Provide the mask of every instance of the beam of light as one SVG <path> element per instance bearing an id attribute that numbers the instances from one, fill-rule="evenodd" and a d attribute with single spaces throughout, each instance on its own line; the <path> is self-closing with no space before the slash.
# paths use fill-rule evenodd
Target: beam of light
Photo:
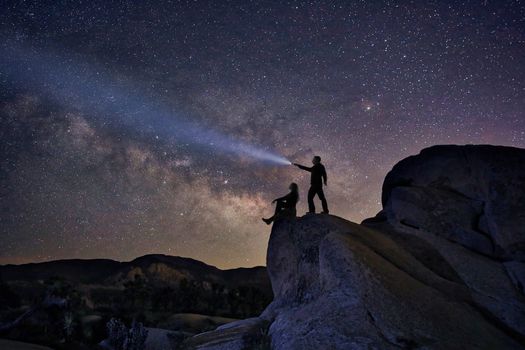
<path id="1" fill-rule="evenodd" d="M 36 91 L 60 104 L 77 108 L 106 127 L 125 129 L 138 134 L 155 137 L 174 144 L 185 143 L 212 151 L 221 151 L 278 165 L 291 165 L 290 161 L 284 157 L 261 147 L 242 141 L 209 128 L 204 128 L 185 116 L 175 113 L 169 108 L 148 98 L 134 86 L 124 82 L 109 78 L 109 74 L 104 74 L 104 69 L 97 69 L 87 64 L 81 64 L 70 57 L 11 43 L 6 40 L 0 48 L 0 75 L 8 75 L 9 83 Z"/>

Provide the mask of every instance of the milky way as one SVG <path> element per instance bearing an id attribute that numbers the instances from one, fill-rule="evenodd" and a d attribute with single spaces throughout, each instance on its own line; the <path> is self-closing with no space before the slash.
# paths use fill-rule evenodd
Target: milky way
<path id="1" fill-rule="evenodd" d="M 301 189 L 300 213 L 305 212 L 309 175 L 293 167 L 274 166 L 209 147 L 199 148 L 182 137 L 166 140 L 163 126 L 134 128 L 114 123 L 114 113 L 144 121 L 142 102 L 132 109 L 114 101 L 119 110 L 100 110 L 101 95 L 76 91 L 94 81 L 107 81 L 107 92 L 120 85 L 130 94 L 181 114 L 200 130 L 210 130 L 307 165 L 313 155 L 321 155 L 328 172 L 327 196 L 332 212 L 357 222 L 380 211 L 381 184 L 385 174 L 399 160 L 434 144 L 487 143 L 525 147 L 525 5 L 521 1 L 481 1 L 341 2 L 163 1 L 117 2 L 3 1 L 0 7 L 1 52 L 10 52 L 19 47 L 31 48 L 31 53 L 50 52 L 55 63 L 32 68 L 28 53 L 14 62 L 0 59 L 0 263 L 16 263 L 65 258 L 109 258 L 125 260 L 151 252 L 192 257 L 222 267 L 264 265 L 269 228 L 259 219 L 272 213 L 271 199 L 286 193 L 289 182 L 296 181 Z M 33 86 L 12 71 L 33 76 L 37 67 L 55 76 L 61 71 L 75 84 Z"/>

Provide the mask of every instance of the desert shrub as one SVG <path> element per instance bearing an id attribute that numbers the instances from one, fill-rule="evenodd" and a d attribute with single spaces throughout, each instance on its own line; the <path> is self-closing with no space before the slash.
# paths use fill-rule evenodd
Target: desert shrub
<path id="1" fill-rule="evenodd" d="M 107 324 L 108 339 L 107 340 L 110 346 L 117 350 L 124 349 L 124 344 L 127 337 L 127 329 L 125 325 L 118 319 L 112 318 Z"/>
<path id="2" fill-rule="evenodd" d="M 144 327 L 142 323 L 133 321 L 131 327 L 128 329 L 119 319 L 112 318 L 107 324 L 108 337 L 107 342 L 115 350 L 145 350 L 145 343 L 148 332 Z"/>
<path id="3" fill-rule="evenodd" d="M 141 350 L 145 349 L 145 342 L 147 337 L 148 331 L 144 328 L 142 323 L 133 321 L 131 327 L 128 331 L 128 336 L 126 339 L 124 346 L 124 350 Z"/>

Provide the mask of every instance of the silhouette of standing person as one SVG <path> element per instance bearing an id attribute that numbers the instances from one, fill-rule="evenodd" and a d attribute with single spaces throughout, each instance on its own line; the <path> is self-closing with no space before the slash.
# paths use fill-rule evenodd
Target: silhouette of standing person
<path id="1" fill-rule="evenodd" d="M 271 204 L 276 203 L 275 212 L 273 216 L 267 219 L 263 218 L 262 220 L 269 225 L 280 217 L 285 216 L 296 217 L 296 205 L 299 199 L 299 195 L 298 186 L 296 183 L 291 183 L 289 186 L 290 193 L 282 197 L 273 200 Z"/>
<path id="2" fill-rule="evenodd" d="M 292 164 L 302 169 L 311 172 L 311 186 L 308 192 L 308 201 L 309 213 L 315 213 L 315 206 L 313 200 L 316 194 L 322 202 L 323 211 L 322 213 L 328 214 L 329 212 L 327 202 L 323 190 L 323 182 L 326 187 L 327 183 L 327 174 L 324 165 L 321 164 L 321 157 L 316 156 L 312 159 L 313 167 L 308 167 L 295 163 Z"/>

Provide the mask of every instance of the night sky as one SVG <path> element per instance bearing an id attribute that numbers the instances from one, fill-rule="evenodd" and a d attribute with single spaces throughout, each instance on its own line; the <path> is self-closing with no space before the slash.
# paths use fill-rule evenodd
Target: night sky
<path id="1" fill-rule="evenodd" d="M 151 252 L 191 257 L 224 268 L 264 264 L 270 229 L 260 219 L 272 214 L 271 199 L 286 194 L 289 182 L 296 181 L 300 188 L 299 215 L 305 213 L 309 174 L 294 167 L 265 161 L 241 152 L 246 145 L 308 165 L 313 155 L 321 155 L 328 172 L 327 196 L 332 213 L 358 222 L 379 212 L 382 179 L 397 161 L 434 144 L 488 143 L 525 147 L 525 2 L 516 1 L 204 1 L 2 1 L 0 9 L 0 264 L 71 258 L 107 258 L 126 260 Z M 221 138 L 234 146 L 220 148 Z"/>

